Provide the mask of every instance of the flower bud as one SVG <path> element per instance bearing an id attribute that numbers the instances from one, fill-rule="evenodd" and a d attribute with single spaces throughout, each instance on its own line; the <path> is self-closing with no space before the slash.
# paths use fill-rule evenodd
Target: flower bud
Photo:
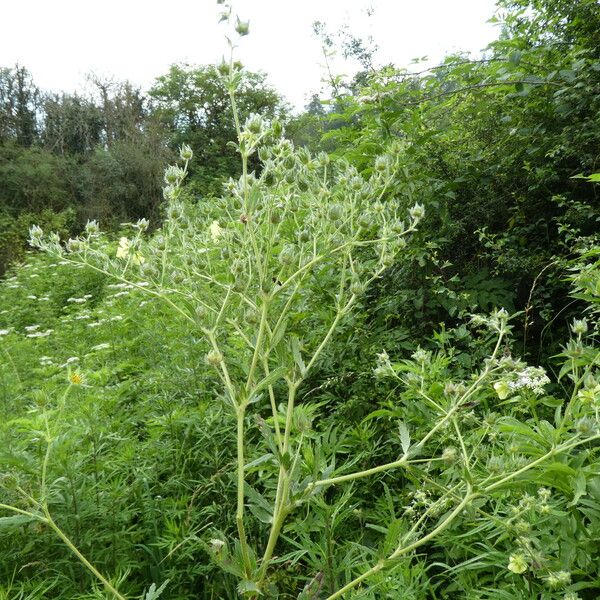
<path id="1" fill-rule="evenodd" d="M 183 179 L 184 175 L 184 171 L 180 168 L 176 166 L 171 165 L 165 170 L 164 179 L 165 183 L 171 186 L 179 183 Z"/>
<path id="2" fill-rule="evenodd" d="M 282 136 L 283 134 L 283 127 L 282 123 L 278 120 L 274 120 L 271 125 L 271 129 L 274 137 L 278 138 Z"/>
<path id="3" fill-rule="evenodd" d="M 180 156 L 182 160 L 188 161 L 192 159 L 193 157 L 193 152 L 190 146 L 186 144 L 183 144 L 180 149 Z"/>
<path id="4" fill-rule="evenodd" d="M 42 242 L 43 235 L 43 231 L 38 225 L 33 225 L 29 230 L 29 241 L 32 246 L 39 246 Z"/>
<path id="5" fill-rule="evenodd" d="M 575 426 L 576 431 L 580 434 L 585 437 L 591 436 L 595 430 L 595 424 L 593 420 L 588 418 L 583 418 L 578 420 Z"/>
<path id="6" fill-rule="evenodd" d="M 452 464 L 457 461 L 458 455 L 458 450 L 454 447 L 446 447 L 443 452 L 441 457 L 444 463 L 448 465 Z"/>
<path id="7" fill-rule="evenodd" d="M 394 263 L 394 258 L 392 254 L 388 253 L 384 253 L 381 257 L 381 263 L 383 267 L 387 268 L 391 267 Z"/>
<path id="8" fill-rule="evenodd" d="M 342 207 L 338 204 L 332 204 L 329 208 L 328 213 L 329 219 L 333 221 L 335 221 L 341 219 L 343 215 L 343 211 Z"/>
<path id="9" fill-rule="evenodd" d="M 309 186 L 307 180 L 302 177 L 298 179 L 297 184 L 298 189 L 302 192 L 306 192 L 308 190 Z"/>
<path id="10" fill-rule="evenodd" d="M 588 326 L 587 321 L 584 317 L 584 319 L 574 319 L 573 323 L 571 327 L 574 334 L 579 335 L 584 335 L 588 330 Z"/>
<path id="11" fill-rule="evenodd" d="M 245 124 L 246 129 L 251 133 L 258 135 L 262 132 L 264 123 L 262 119 L 259 115 L 253 114 L 248 117 L 248 118 Z"/>
<path id="12" fill-rule="evenodd" d="M 311 238 L 310 233 L 308 230 L 305 229 L 300 232 L 299 237 L 300 242 L 308 242 L 310 239 Z"/>
<path id="13" fill-rule="evenodd" d="M 354 295 L 360 295 L 365 291 L 365 287 L 358 279 L 354 279 L 350 285 L 350 292 Z"/>
<path id="14" fill-rule="evenodd" d="M 263 178 L 264 183 L 268 186 L 273 186 L 275 182 L 275 177 L 274 173 L 270 170 L 269 170 L 264 173 Z"/>
<path id="15" fill-rule="evenodd" d="M 98 224 L 96 220 L 88 220 L 85 226 L 85 232 L 89 235 L 94 235 L 98 234 L 100 230 Z"/>
<path id="16" fill-rule="evenodd" d="M 82 250 L 84 246 L 83 242 L 79 239 L 69 239 L 67 242 L 66 247 L 69 252 L 78 252 Z"/>
<path id="17" fill-rule="evenodd" d="M 235 30 L 240 36 L 245 36 L 249 34 L 249 21 L 241 21 L 238 16 L 236 25 Z"/>
<path id="18" fill-rule="evenodd" d="M 293 263 L 296 257 L 297 252 L 294 246 L 290 245 L 286 245 L 281 251 L 279 257 L 279 261 L 284 265 L 289 265 Z"/>
<path id="19" fill-rule="evenodd" d="M 148 229 L 149 225 L 150 224 L 148 220 L 144 218 L 140 218 L 135 224 L 137 228 L 141 231 L 145 231 Z"/>
<path id="20" fill-rule="evenodd" d="M 373 221 L 372 216 L 368 213 L 362 213 L 358 219 L 358 223 L 361 228 L 367 229 L 371 227 L 373 223 Z"/>
<path id="21" fill-rule="evenodd" d="M 206 362 L 210 365 L 214 367 L 219 367 L 223 361 L 223 355 L 218 352 L 213 350 L 206 355 Z"/>
<path id="22" fill-rule="evenodd" d="M 423 218 L 425 214 L 425 209 L 423 205 L 418 203 L 416 203 L 409 211 L 410 216 L 415 220 L 419 220 Z"/>

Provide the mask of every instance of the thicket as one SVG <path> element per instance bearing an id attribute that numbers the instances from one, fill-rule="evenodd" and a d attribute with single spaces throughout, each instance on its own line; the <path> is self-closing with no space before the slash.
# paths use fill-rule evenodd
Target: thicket
<path id="1" fill-rule="evenodd" d="M 88 220 L 96 220 L 115 231 L 123 221 L 148 218 L 154 227 L 161 222 L 162 184 L 163 172 L 184 139 L 202 159 L 191 174 L 191 185 L 203 196 L 219 195 L 224 180 L 237 174 L 237 165 L 232 161 L 233 151 L 226 145 L 232 138 L 232 121 L 227 94 L 215 66 L 174 65 L 167 74 L 159 77 L 146 95 L 129 83 L 89 76 L 89 95 L 57 94 L 40 91 L 24 67 L 0 68 L 0 272 L 24 256 L 29 227 L 35 223 L 72 235 L 80 233 Z M 254 112 L 270 118 L 285 111 L 278 95 L 265 83 L 265 75 L 247 72 L 240 93 L 240 111 L 245 116 Z"/>
<path id="2" fill-rule="evenodd" d="M 596 228 L 598 61 L 597 2 L 500 2 L 503 35 L 480 62 L 452 56 L 441 67 L 413 76 L 388 66 L 378 70 L 364 46 L 346 38 L 346 50 L 358 52 L 368 69 L 352 82 L 335 81 L 334 111 L 315 108 L 289 125 L 288 139 L 276 112 L 245 116 L 248 77 L 236 61 L 189 76 L 178 66 L 156 86 L 165 121 L 201 146 L 206 140 L 189 118 L 193 100 L 163 101 L 171 85 L 213 86 L 229 99 L 210 119 L 236 143 L 223 160 L 234 173 L 219 196 L 197 200 L 203 184 L 218 186 L 220 163 L 182 144 L 178 164 L 165 170 L 163 220 L 152 229 L 149 217 L 135 220 L 115 238 L 90 220 L 79 236 L 60 235 L 61 221 L 31 228 L 31 245 L 42 250 L 6 276 L 0 292 L 0 598 L 295 598 L 306 600 L 345 598 L 591 599 L 598 596 L 600 553 L 600 388 L 597 351 L 600 267 Z M 227 3 L 220 2 L 233 36 L 249 33 Z"/>

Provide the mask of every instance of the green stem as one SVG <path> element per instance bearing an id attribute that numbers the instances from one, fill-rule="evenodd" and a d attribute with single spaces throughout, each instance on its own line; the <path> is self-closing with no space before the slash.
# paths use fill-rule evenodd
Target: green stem
<path id="1" fill-rule="evenodd" d="M 249 548 L 245 530 L 244 516 L 245 512 L 244 497 L 245 477 L 244 473 L 245 469 L 244 446 L 244 429 L 245 405 L 240 405 L 237 410 L 237 505 L 236 518 L 238 533 L 244 566 L 247 578 L 251 578 L 252 569 L 249 552 Z"/>
<path id="2" fill-rule="evenodd" d="M 65 544 L 85 567 L 119 600 L 126 600 L 126 597 L 119 593 L 103 575 L 94 567 L 55 523 L 49 513 L 47 507 L 44 506 L 45 517 L 44 522 L 48 524 Z"/>
<path id="3" fill-rule="evenodd" d="M 559 446 L 551 449 L 544 455 L 514 472 L 489 485 L 482 489 L 482 494 L 486 494 L 501 486 L 538 465 L 554 455 L 574 448 L 580 445 L 600 439 L 600 434 L 598 434 L 593 436 L 578 440 L 572 443 Z"/>
<path id="4" fill-rule="evenodd" d="M 274 424 L 275 433 L 278 447 L 279 451 L 282 451 L 282 440 L 280 428 L 279 423 L 278 413 L 274 391 L 273 386 L 269 384 L 268 391 L 271 408 Z M 263 358 L 263 368 L 265 373 L 265 377 L 269 377 L 270 372 L 267 358 Z"/>
<path id="5" fill-rule="evenodd" d="M 327 597 L 326 600 L 335 600 L 339 598 L 373 575 L 385 568 L 386 562 L 393 561 L 423 545 L 444 531 L 460 514 L 467 505 L 476 495 L 472 494 L 470 486 L 467 486 L 467 492 L 465 496 L 452 512 L 435 528 L 428 534 L 409 545 L 397 548 L 389 557 L 387 560 L 381 560 L 368 570 L 347 584 L 342 588 L 333 594 Z"/>
<path id="6" fill-rule="evenodd" d="M 249 393 L 253 381 L 254 375 L 259 358 L 263 340 L 265 332 L 269 305 L 269 298 L 265 296 L 263 300 L 259 328 L 257 335 L 254 351 L 246 382 L 246 393 Z"/>

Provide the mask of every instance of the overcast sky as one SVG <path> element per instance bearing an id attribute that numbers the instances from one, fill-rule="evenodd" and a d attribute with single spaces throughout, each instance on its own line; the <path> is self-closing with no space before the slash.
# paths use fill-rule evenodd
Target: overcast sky
<path id="1" fill-rule="evenodd" d="M 129 80 L 147 89 L 155 77 L 166 72 L 170 64 L 177 62 L 204 64 L 219 61 L 225 52 L 224 29 L 216 25 L 219 8 L 214 0 L 64 0 L 0 0 L 0 66 L 11 66 L 18 62 L 31 71 L 37 84 L 47 90 L 71 92 L 84 89 L 86 74 L 92 71 L 99 75 Z M 239 56 L 249 69 L 267 71 L 271 83 L 297 107 L 301 107 L 312 92 L 318 91 L 324 71 L 320 44 L 312 32 L 312 22 L 320 19 L 333 32 L 346 23 L 356 35 L 372 35 L 380 48 L 378 62 L 407 66 L 417 57 L 428 56 L 432 62 L 438 62 L 446 53 L 461 50 L 477 53 L 497 36 L 496 28 L 485 22 L 494 14 L 494 0 L 234 0 L 234 7 L 240 16 L 250 18 L 251 34 L 240 43 Z M 352 66 L 338 63 L 334 66 L 338 73 L 351 71 Z M 370 7 L 375 10 L 369 18 L 365 10 Z"/>

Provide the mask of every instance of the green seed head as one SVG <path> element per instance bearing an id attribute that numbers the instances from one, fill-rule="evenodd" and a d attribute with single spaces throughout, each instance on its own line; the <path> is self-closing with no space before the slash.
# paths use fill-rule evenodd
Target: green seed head
<path id="1" fill-rule="evenodd" d="M 223 361 L 223 356 L 222 354 L 218 352 L 213 350 L 206 355 L 206 362 L 210 365 L 214 367 L 219 367 Z"/>
<path id="2" fill-rule="evenodd" d="M 329 207 L 328 214 L 328 216 L 330 220 L 335 221 L 341 219 L 343 215 L 343 211 L 342 207 L 338 204 L 334 204 Z"/>
<path id="3" fill-rule="evenodd" d="M 358 219 L 358 223 L 360 227 L 366 229 L 370 228 L 373 224 L 373 220 L 372 216 L 368 213 L 362 213 Z"/>

